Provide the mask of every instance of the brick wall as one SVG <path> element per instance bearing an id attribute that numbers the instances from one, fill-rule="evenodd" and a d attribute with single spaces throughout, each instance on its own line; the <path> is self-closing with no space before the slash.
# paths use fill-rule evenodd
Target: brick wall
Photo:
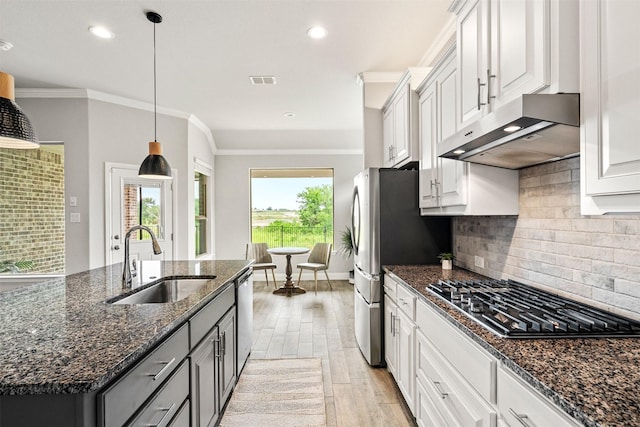
<path id="1" fill-rule="evenodd" d="M 65 258 L 64 165 L 63 155 L 39 149 L 27 150 L 0 149 L 0 261 L 32 260 L 35 265 L 29 272 L 49 273 L 64 272 Z"/>
<path id="2" fill-rule="evenodd" d="M 636 318 L 640 318 L 640 215 L 580 216 L 579 157 L 565 160 L 527 168 L 520 171 L 519 201 L 520 213 L 517 217 L 459 217 L 454 219 L 454 236 L 455 264 L 494 278 L 509 278 L 540 287 L 581 300 Z M 473 266 L 475 255 L 485 258 L 485 269 Z"/>

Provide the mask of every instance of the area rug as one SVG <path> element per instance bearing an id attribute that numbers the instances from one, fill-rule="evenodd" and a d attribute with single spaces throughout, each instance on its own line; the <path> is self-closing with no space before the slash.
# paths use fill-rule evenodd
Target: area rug
<path id="1" fill-rule="evenodd" d="M 304 358 L 302 359 L 249 359 L 242 373 L 222 418 L 220 426 L 231 427 L 262 426 L 266 427 L 315 426 L 326 426 L 326 421 L 321 358 Z"/>

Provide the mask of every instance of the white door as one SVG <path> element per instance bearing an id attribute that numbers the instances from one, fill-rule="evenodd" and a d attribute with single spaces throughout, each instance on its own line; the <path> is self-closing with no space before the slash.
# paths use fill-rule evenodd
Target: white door
<path id="1" fill-rule="evenodd" d="M 105 193 L 106 217 L 106 242 L 108 246 L 106 252 L 106 265 L 122 263 L 124 255 L 124 238 L 127 232 L 132 226 L 141 224 L 149 227 L 155 234 L 163 252 L 159 255 L 154 255 L 149 233 L 142 231 L 136 231 L 130 235 L 130 260 L 147 260 L 154 259 L 173 260 L 173 195 L 172 180 L 158 180 L 137 177 L 138 166 L 106 164 L 105 182 L 107 187 Z"/>

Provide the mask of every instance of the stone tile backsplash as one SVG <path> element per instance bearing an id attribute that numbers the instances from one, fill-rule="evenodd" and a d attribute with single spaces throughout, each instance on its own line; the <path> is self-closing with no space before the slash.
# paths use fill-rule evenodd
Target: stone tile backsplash
<path id="1" fill-rule="evenodd" d="M 527 168 L 520 171 L 519 199 L 520 215 L 514 216 L 455 217 L 453 222 L 455 265 L 495 278 L 511 279 L 536 286 L 602 307 L 640 320 L 640 215 L 580 216 L 579 157 L 565 160 Z M 484 268 L 475 267 L 475 256 L 484 257 Z"/>

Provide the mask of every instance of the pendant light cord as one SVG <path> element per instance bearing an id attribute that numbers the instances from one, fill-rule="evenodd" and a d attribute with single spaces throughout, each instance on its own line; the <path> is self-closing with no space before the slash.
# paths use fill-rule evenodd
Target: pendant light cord
<path id="1" fill-rule="evenodd" d="M 156 22 L 153 22 L 153 59 L 154 63 L 153 70 L 153 75 L 154 97 L 154 142 L 157 142 L 157 104 L 156 95 L 157 87 L 156 79 L 157 81 L 156 72 Z"/>

